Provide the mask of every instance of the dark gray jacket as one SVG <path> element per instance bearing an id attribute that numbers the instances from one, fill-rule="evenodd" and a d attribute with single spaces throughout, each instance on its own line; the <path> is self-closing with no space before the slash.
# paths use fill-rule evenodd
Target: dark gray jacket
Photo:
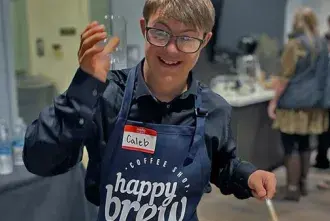
<path id="1" fill-rule="evenodd" d="M 299 40 L 306 50 L 307 53 L 306 56 L 299 58 L 296 64 L 295 72 L 289 82 L 284 92 L 280 98 L 278 104 L 278 108 L 283 109 L 300 109 L 321 108 L 325 107 L 325 103 L 324 99 L 325 95 L 325 90 L 328 86 L 325 84 L 329 71 L 329 61 L 327 48 L 324 39 L 318 38 L 314 38 L 316 47 L 312 45 L 309 39 L 306 35 L 300 35 L 295 37 L 295 38 Z M 330 98 L 329 101 L 330 104 Z"/>

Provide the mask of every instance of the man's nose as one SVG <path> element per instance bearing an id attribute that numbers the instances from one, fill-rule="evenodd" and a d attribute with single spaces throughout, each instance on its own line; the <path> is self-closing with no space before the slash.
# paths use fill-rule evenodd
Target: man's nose
<path id="1" fill-rule="evenodd" d="M 166 47 L 166 50 L 170 53 L 179 53 L 179 51 L 176 45 L 176 41 L 175 38 L 172 38 L 169 42 Z"/>

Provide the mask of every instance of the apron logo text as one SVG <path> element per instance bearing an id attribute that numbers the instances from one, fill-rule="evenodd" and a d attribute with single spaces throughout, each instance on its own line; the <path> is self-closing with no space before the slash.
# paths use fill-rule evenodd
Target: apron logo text
<path id="1" fill-rule="evenodd" d="M 137 212 L 136 220 L 145 220 L 145 221 L 153 219 L 158 214 L 158 221 L 173 220 L 183 220 L 185 214 L 187 203 L 187 197 L 182 197 L 180 201 L 172 203 L 176 197 L 177 183 L 169 183 L 156 182 L 152 183 L 148 181 L 133 180 L 127 181 L 122 177 L 122 173 L 117 173 L 117 178 L 115 187 L 110 184 L 106 186 L 107 192 L 105 210 L 106 221 L 115 220 L 120 216 L 120 220 L 125 220 L 130 212 L 133 211 Z M 136 195 L 136 201 L 125 200 L 121 202 L 119 198 L 113 195 L 117 192 L 121 194 Z M 150 197 L 149 202 L 143 205 L 140 204 L 143 197 Z M 172 204 L 169 214 L 169 217 L 165 219 L 165 215 L 167 208 Z M 156 206 L 155 201 L 159 198 L 164 198 L 164 200 Z M 181 208 L 181 214 L 179 218 L 177 216 L 177 210 Z M 114 209 L 110 210 L 112 205 Z M 112 214 L 109 214 L 111 210 Z"/>
<path id="2" fill-rule="evenodd" d="M 142 161 L 138 159 L 137 158 L 136 162 L 130 162 L 129 166 L 133 169 L 138 166 L 145 165 L 150 164 L 148 165 L 154 164 L 158 166 L 163 166 L 161 167 L 166 168 L 167 164 L 167 161 L 161 162 L 161 160 L 159 159 L 149 158 L 151 159 L 144 158 Z"/>

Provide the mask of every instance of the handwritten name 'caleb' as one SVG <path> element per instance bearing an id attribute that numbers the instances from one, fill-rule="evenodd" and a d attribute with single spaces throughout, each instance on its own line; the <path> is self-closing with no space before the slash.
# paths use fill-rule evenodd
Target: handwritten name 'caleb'
<path id="1" fill-rule="evenodd" d="M 150 143 L 149 141 L 143 138 L 141 141 L 138 137 L 134 137 L 128 134 L 126 138 L 127 143 L 130 144 L 137 145 L 141 147 L 148 147 Z"/>

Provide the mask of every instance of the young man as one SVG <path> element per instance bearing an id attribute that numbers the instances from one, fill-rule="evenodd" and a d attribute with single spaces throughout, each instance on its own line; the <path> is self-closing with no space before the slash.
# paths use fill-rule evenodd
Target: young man
<path id="1" fill-rule="evenodd" d="M 135 68 L 108 72 L 109 66 L 107 55 L 113 51 L 114 44 L 101 49 L 97 43 L 106 38 L 104 27 L 95 22 L 91 23 L 81 35 L 81 46 L 78 53 L 80 67 L 66 93 L 56 98 L 53 105 L 43 110 L 38 118 L 27 130 L 24 152 L 24 161 L 29 171 L 42 176 L 51 176 L 67 172 L 80 161 L 83 145 L 87 147 L 89 160 L 86 177 L 86 198 L 100 207 L 98 220 L 197 220 L 196 209 L 203 193 L 204 188 L 210 181 L 219 187 L 223 194 L 234 194 L 237 198 L 244 199 L 254 196 L 259 199 L 272 198 L 275 191 L 276 180 L 274 174 L 256 169 L 252 164 L 239 160 L 236 155 L 236 146 L 230 130 L 231 108 L 224 99 L 197 82 L 191 72 L 198 59 L 201 49 L 205 47 L 212 35 L 211 31 L 214 23 L 214 8 L 209 0 L 147 0 L 140 23 L 142 33 L 145 38 L 145 58 Z"/>

